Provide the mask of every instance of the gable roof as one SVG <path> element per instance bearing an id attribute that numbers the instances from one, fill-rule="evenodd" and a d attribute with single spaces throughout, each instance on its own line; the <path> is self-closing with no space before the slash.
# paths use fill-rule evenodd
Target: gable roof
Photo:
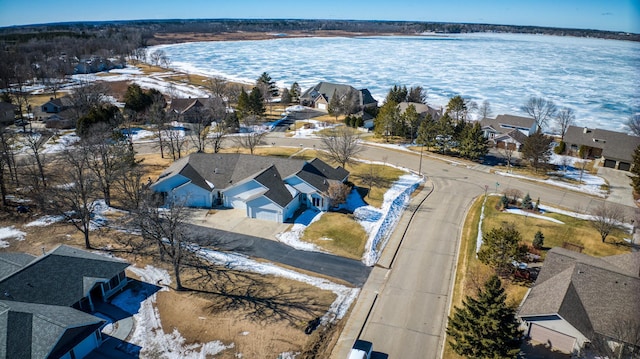
<path id="1" fill-rule="evenodd" d="M 0 112 L 11 111 L 16 111 L 18 110 L 18 106 L 15 105 L 7 102 L 1 101 L 0 102 Z"/>
<path id="2" fill-rule="evenodd" d="M 33 303 L 66 306 L 71 306 L 86 295 L 97 282 L 108 280 L 124 270 L 130 265 L 123 261 L 80 250 L 69 246 L 61 245 L 52 251 L 14 272 L 0 279 L 0 292 L 3 300 L 8 300 Z"/>
<path id="3" fill-rule="evenodd" d="M 325 192 L 328 190 L 330 181 L 336 181 L 343 182 L 349 174 L 349 172 L 340 166 L 334 168 L 330 166 L 323 161 L 317 158 L 309 162 L 305 163 L 301 170 L 296 173 L 297 176 L 321 192 Z"/>
<path id="4" fill-rule="evenodd" d="M 599 129 L 591 129 L 584 127 L 570 126 L 565 134 L 564 139 L 566 143 L 578 145 L 584 145 L 590 147 L 602 149 L 602 156 L 606 158 L 631 162 L 634 151 L 640 144 L 640 137 L 629 135 L 625 133 Z"/>
<path id="5" fill-rule="evenodd" d="M 327 102 L 333 95 L 336 91 L 340 97 L 350 91 L 356 91 L 360 94 L 359 103 L 360 105 L 377 104 L 377 102 L 367 89 L 358 90 L 349 85 L 331 83 L 323 81 L 308 89 L 300 96 L 301 100 L 315 101 L 319 96 L 323 96 Z"/>
<path id="6" fill-rule="evenodd" d="M 70 97 L 70 96 L 62 96 L 64 97 L 56 98 L 52 98 L 51 99 L 41 106 L 43 107 L 49 104 L 51 104 L 58 107 L 70 107 L 74 104 L 73 103 Z"/>
<path id="7" fill-rule="evenodd" d="M 0 300 L 0 349 L 0 353 L 6 353 L 6 358 L 37 358 L 60 357 L 66 353 L 80 341 L 92 333 L 103 324 L 104 320 L 69 307 L 29 303 L 12 301 Z"/>
<path id="8" fill-rule="evenodd" d="M 398 106 L 400 113 L 404 113 L 411 104 L 415 107 L 417 113 L 422 116 L 426 116 L 428 114 L 432 115 L 433 120 L 438 120 L 441 116 L 441 112 L 427 105 L 422 103 L 408 102 L 402 102 L 398 104 Z"/>
<path id="9" fill-rule="evenodd" d="M 480 121 L 481 127 L 490 127 L 500 133 L 505 133 L 510 131 L 513 129 L 520 129 L 528 131 L 535 125 L 535 120 L 532 118 L 518 116 L 505 114 L 499 115 L 494 119 L 488 118 L 484 118 Z"/>
<path id="10" fill-rule="evenodd" d="M 3 278 L 13 273 L 26 266 L 27 264 L 36 259 L 36 257 L 26 253 L 16 253 L 6 252 L 4 253 L 0 253 L 0 278 Z"/>
<path id="11" fill-rule="evenodd" d="M 512 130 L 507 132 L 503 134 L 500 134 L 492 139 L 495 141 L 499 141 L 503 138 L 507 137 L 511 138 L 515 141 L 520 144 L 524 144 L 527 138 L 527 136 L 519 130 L 515 129 Z"/>
<path id="12" fill-rule="evenodd" d="M 274 164 L 255 177 L 255 180 L 267 188 L 267 192 L 263 194 L 266 197 L 278 205 L 283 208 L 290 203 L 293 198 L 292 194 L 286 187 L 286 186 Z"/>
<path id="13" fill-rule="evenodd" d="M 196 185 L 208 190 L 213 188 L 208 184 L 212 184 L 214 189 L 223 190 L 249 178 L 252 178 L 271 166 L 275 166 L 281 177 L 287 177 L 299 170 L 304 164 L 303 160 L 278 157 L 249 155 L 245 154 L 226 154 L 194 153 L 176 161 L 160 175 L 158 181 L 179 174 L 189 178 Z"/>
<path id="14" fill-rule="evenodd" d="M 618 333 L 617 324 L 624 320 L 636 318 L 640 310 L 640 252 L 634 252 L 617 256 L 598 258 L 560 248 L 553 248 L 547 255 L 544 264 L 535 284 L 523 303 L 518 313 L 520 317 L 532 317 L 558 314 L 590 339 L 596 333 L 617 339 Z"/>
<path id="15" fill-rule="evenodd" d="M 184 113 L 195 107 L 203 107 L 211 100 L 208 98 L 176 98 L 171 100 L 170 111 L 174 111 L 180 114 Z"/>

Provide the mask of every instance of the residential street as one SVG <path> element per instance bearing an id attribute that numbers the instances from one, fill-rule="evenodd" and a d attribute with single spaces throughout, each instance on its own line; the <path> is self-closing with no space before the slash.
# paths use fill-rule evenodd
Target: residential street
<path id="1" fill-rule="evenodd" d="M 586 213 L 602 203 L 603 199 L 539 183 L 489 173 L 490 168 L 482 165 L 467 165 L 450 160 L 442 160 L 424 156 L 421 169 L 434 188 L 409 223 L 405 236 L 396 242 L 391 241 L 385 250 L 382 260 L 391 257 L 388 269 L 381 263 L 372 270 L 332 356 L 338 359 L 347 357 L 350 347 L 356 339 L 371 341 L 374 346 L 374 351 L 386 354 L 391 358 L 440 358 L 444 343 L 444 331 L 452 287 L 460 234 L 467 209 L 474 198 L 488 192 L 501 192 L 508 188 L 515 188 L 546 204 Z M 376 146 L 367 145 L 359 157 L 417 170 L 420 165 L 419 154 Z M 321 146 L 318 139 L 293 138 L 284 137 L 284 133 L 271 133 L 264 142 L 278 146 L 306 147 L 311 148 Z M 630 217 L 635 215 L 636 208 L 612 203 L 624 207 Z M 625 198 L 617 193 L 611 199 Z"/>

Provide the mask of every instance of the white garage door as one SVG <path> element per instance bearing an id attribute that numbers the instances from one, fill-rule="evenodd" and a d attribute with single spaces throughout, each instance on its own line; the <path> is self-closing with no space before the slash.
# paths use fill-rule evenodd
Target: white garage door
<path id="1" fill-rule="evenodd" d="M 246 203 L 241 199 L 234 197 L 233 197 L 229 199 L 232 208 L 236 209 L 240 209 L 245 210 L 246 208 Z"/>
<path id="2" fill-rule="evenodd" d="M 317 108 L 321 110 L 325 110 L 327 109 L 327 105 L 323 103 L 319 103 L 317 107 L 319 107 Z"/>
<path id="3" fill-rule="evenodd" d="M 532 323 L 530 330 L 530 336 L 532 340 L 542 343 L 546 344 L 550 343 L 553 348 L 562 351 L 566 353 L 572 353 L 575 343 L 576 339 L 575 338 L 558 332 Z"/>
<path id="4" fill-rule="evenodd" d="M 257 210 L 255 219 L 258 219 L 271 221 L 278 222 L 278 213 L 273 211 L 259 210 Z"/>

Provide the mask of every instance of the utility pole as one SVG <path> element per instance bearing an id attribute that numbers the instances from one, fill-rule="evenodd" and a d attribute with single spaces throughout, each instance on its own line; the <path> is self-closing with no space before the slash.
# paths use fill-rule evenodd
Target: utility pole
<path id="1" fill-rule="evenodd" d="M 419 169 L 418 171 L 421 176 L 422 176 L 422 174 L 421 170 L 422 164 L 423 150 L 424 144 L 422 144 L 421 147 L 420 156 L 419 165 Z"/>

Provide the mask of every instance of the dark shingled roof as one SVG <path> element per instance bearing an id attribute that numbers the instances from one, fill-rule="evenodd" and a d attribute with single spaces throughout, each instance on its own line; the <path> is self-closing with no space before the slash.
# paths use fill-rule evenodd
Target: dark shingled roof
<path id="1" fill-rule="evenodd" d="M 0 253 L 0 279 L 1 279 L 13 273 L 27 265 L 29 263 L 36 259 L 36 257 L 26 253 L 16 253 L 6 252 L 4 253 Z"/>
<path id="2" fill-rule="evenodd" d="M 568 144 L 583 145 L 590 147 L 602 149 L 602 157 L 610 159 L 620 161 L 632 162 L 632 156 L 635 150 L 640 144 L 640 137 L 636 136 L 632 136 L 624 133 L 599 129 L 591 129 L 583 127 L 569 126 L 563 140 Z"/>
<path id="3" fill-rule="evenodd" d="M 353 87 L 349 85 L 329 83 L 323 81 L 308 89 L 299 97 L 302 100 L 314 101 L 318 96 L 323 96 L 328 102 L 335 92 L 340 96 L 342 96 L 351 90 L 357 91 L 360 94 L 359 105 L 364 106 L 371 104 L 377 104 L 377 101 L 373 97 L 370 92 L 366 89 L 357 90 Z"/>
<path id="4" fill-rule="evenodd" d="M 44 304 L 71 306 L 86 295 L 97 281 L 106 281 L 115 276 L 129 266 L 128 263 L 96 254 L 76 249 L 72 247 L 61 245 L 53 251 L 43 256 L 7 277 L 0 279 L 0 292 L 3 300 L 8 300 Z"/>
<path id="5" fill-rule="evenodd" d="M 263 195 L 283 208 L 290 203 L 293 197 L 285 185 L 275 165 L 270 167 L 255 177 L 256 181 L 268 188 L 267 192 Z"/>
<path id="6" fill-rule="evenodd" d="M 59 358 L 102 325 L 104 320 L 69 307 L 0 300 L 0 354 L 5 353 L 4 358 Z"/>
<path id="7" fill-rule="evenodd" d="M 611 257 L 597 258 L 560 248 L 553 248 L 547 255 L 542 269 L 533 287 L 519 310 L 519 316 L 524 318 L 558 314 L 587 337 L 592 338 L 595 332 L 615 339 L 619 335 L 617 326 L 621 321 L 637 318 L 640 311 L 640 251 Z"/>
<path id="8" fill-rule="evenodd" d="M 334 181 L 343 182 L 350 173 L 340 166 L 333 168 L 318 158 L 306 163 L 300 171 L 296 173 L 297 176 L 321 192 L 326 192 L 329 187 L 329 182 Z"/>
<path id="9" fill-rule="evenodd" d="M 241 154 L 224 154 L 194 153 L 175 162 L 165 171 L 161 174 L 160 179 L 177 174 L 181 174 L 193 181 L 193 183 L 207 190 L 212 190 L 207 181 L 214 185 L 215 189 L 222 190 L 250 178 L 254 177 L 266 169 L 274 165 L 277 169 L 281 177 L 285 178 L 293 174 L 303 166 L 304 160 L 291 159 L 279 157 L 260 156 Z"/>
<path id="10" fill-rule="evenodd" d="M 528 130 L 535 124 L 535 120 L 532 118 L 518 116 L 512 115 L 503 114 L 498 116 L 494 119 L 488 118 L 481 119 L 480 123 L 482 127 L 490 127 L 497 131 L 501 133 L 506 133 L 510 131 L 515 128 L 525 129 Z"/>

